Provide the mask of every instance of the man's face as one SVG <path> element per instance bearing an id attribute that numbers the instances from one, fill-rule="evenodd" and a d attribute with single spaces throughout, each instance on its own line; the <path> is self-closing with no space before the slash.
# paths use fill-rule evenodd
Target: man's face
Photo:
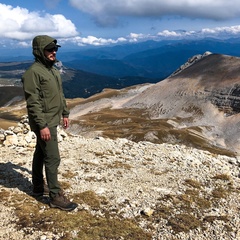
<path id="1" fill-rule="evenodd" d="M 46 58 L 50 61 L 55 61 L 56 59 L 56 53 L 58 49 L 59 48 L 55 47 L 54 48 L 46 50 L 45 48 L 44 53 L 44 54 Z"/>

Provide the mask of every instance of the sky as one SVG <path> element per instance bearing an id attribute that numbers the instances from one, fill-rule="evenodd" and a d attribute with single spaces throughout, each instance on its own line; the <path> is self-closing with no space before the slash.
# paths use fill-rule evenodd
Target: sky
<path id="1" fill-rule="evenodd" d="M 121 44 L 131 42 L 136 42 L 150 40 L 181 39 L 195 39 L 207 37 L 223 38 L 240 37 L 240 0 L 31 0 L 8 0 L 0 1 L 0 48 L 17 47 L 27 48 L 31 46 L 31 42 L 34 36 L 39 35 L 48 35 L 56 38 L 62 46 L 74 46 L 78 47 L 93 46 L 103 46 L 113 44 Z"/>

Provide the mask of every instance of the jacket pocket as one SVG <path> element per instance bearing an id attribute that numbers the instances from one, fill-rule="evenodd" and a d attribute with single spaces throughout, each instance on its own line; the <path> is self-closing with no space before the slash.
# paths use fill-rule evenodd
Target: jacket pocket
<path id="1" fill-rule="evenodd" d="M 41 99 L 43 112 L 47 113 L 46 112 L 48 111 L 48 106 L 47 99 L 44 92 L 42 91 L 40 91 L 40 97 Z"/>

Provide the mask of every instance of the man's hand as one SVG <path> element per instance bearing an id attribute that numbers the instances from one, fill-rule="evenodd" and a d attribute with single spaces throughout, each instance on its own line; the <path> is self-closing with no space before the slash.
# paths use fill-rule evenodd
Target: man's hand
<path id="1" fill-rule="evenodd" d="M 50 131 L 48 127 L 44 127 L 46 128 L 40 130 L 40 135 L 42 140 L 47 141 L 49 141 L 51 139 L 51 135 Z"/>
<path id="2" fill-rule="evenodd" d="M 63 128 L 65 129 L 69 127 L 69 118 L 64 117 L 63 120 Z"/>

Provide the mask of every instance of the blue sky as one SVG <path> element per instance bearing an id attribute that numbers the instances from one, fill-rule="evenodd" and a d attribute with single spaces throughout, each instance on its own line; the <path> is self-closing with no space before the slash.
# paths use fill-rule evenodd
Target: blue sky
<path id="1" fill-rule="evenodd" d="M 92 45 L 96 46 L 132 42 L 136 42 L 151 39 L 155 40 L 170 39 L 214 37 L 221 38 L 240 37 L 240 0 L 234 0 L 147 0 L 31 0 L 6 0 L 0 2 L 0 47 L 7 47 L 10 45 L 20 47 L 29 47 L 34 36 L 44 34 L 57 38 L 61 45 L 72 46 L 74 45 L 79 47 Z"/>

